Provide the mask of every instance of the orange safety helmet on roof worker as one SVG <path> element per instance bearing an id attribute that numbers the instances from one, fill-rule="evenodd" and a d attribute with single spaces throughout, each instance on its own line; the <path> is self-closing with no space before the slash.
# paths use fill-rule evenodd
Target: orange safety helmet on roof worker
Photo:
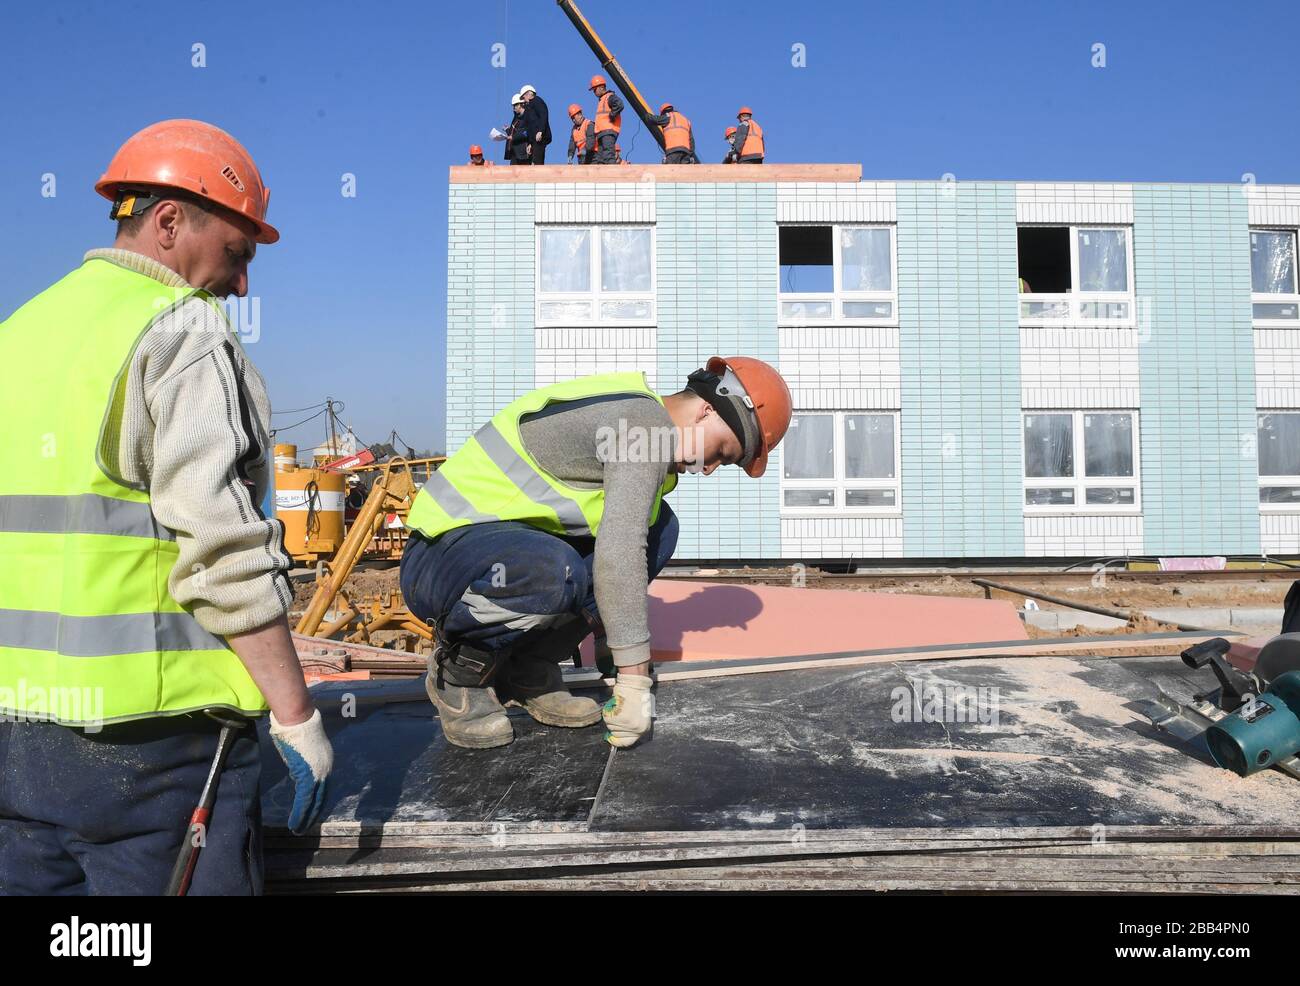
<path id="1" fill-rule="evenodd" d="M 231 135 L 212 125 L 196 120 L 174 119 L 156 123 L 137 132 L 120 147 L 95 186 L 97 193 L 114 202 L 120 190 L 135 188 L 183 190 L 242 216 L 256 227 L 255 241 L 265 244 L 275 243 L 280 237 L 279 232 L 265 220 L 270 193 L 250 155 Z"/>
<path id="2" fill-rule="evenodd" d="M 738 118 L 743 115 L 751 115 L 752 117 L 753 112 L 751 108 L 747 106 L 742 106 L 738 111 L 737 116 Z"/>
<path id="3" fill-rule="evenodd" d="M 600 85 L 607 85 L 606 79 L 600 75 L 592 75 L 589 86 L 589 90 L 593 90 Z"/>
<path id="4" fill-rule="evenodd" d="M 571 119 L 576 114 L 581 112 L 581 108 L 579 104 L 573 103 L 568 106 L 568 115 Z"/>
<path id="5" fill-rule="evenodd" d="M 787 385 L 780 373 L 769 364 L 756 358 L 740 356 L 726 358 L 715 356 L 709 359 L 704 368 L 696 371 L 688 379 L 688 387 L 712 403 L 725 420 L 730 414 L 713 395 L 729 397 L 739 401 L 751 411 L 757 424 L 757 434 L 752 456 L 743 468 L 752 478 L 764 475 L 769 454 L 780 442 L 788 431 L 792 416 L 792 398 Z M 744 454 L 749 455 L 752 450 L 747 448 Z"/>
<path id="6" fill-rule="evenodd" d="M 674 108 L 672 103 L 668 102 L 664 102 L 659 109 L 659 114 L 661 115 L 670 109 Z"/>
<path id="7" fill-rule="evenodd" d="M 481 146 L 476 144 L 472 144 L 469 149 L 469 154 L 471 157 L 476 156 L 483 156 L 483 150 Z"/>
<path id="8" fill-rule="evenodd" d="M 738 128 L 734 126 L 728 126 L 724 132 L 724 139 L 729 139 L 734 136 L 737 132 Z"/>

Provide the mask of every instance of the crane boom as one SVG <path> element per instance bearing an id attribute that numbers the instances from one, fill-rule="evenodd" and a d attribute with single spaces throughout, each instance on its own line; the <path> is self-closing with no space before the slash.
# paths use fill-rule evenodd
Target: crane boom
<path id="1" fill-rule="evenodd" d="M 622 93 L 627 102 L 663 150 L 666 142 L 661 128 L 651 120 L 652 113 L 649 105 L 619 64 L 617 60 L 572 0 L 556 0 L 559 5 L 596 56 L 602 67 Z"/>

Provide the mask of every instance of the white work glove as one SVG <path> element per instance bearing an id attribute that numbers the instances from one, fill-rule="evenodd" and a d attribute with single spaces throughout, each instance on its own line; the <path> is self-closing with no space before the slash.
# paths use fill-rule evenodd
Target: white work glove
<path id="1" fill-rule="evenodd" d="M 286 765 L 295 791 L 287 825 L 294 834 L 301 834 L 316 822 L 324 806 L 328 777 L 333 767 L 333 753 L 332 746 L 325 732 L 320 711 L 315 709 L 311 718 L 299 724 L 284 727 L 271 712 L 269 735 Z"/>
<path id="2" fill-rule="evenodd" d="M 602 712 L 607 729 L 605 739 L 613 746 L 620 748 L 633 746 L 650 731 L 654 715 L 653 679 L 647 675 L 620 674 L 613 688 L 613 696 L 604 704 Z"/>

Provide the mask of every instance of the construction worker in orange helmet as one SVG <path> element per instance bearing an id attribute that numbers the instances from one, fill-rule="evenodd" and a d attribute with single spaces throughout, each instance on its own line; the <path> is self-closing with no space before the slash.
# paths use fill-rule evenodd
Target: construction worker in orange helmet
<path id="1" fill-rule="evenodd" d="M 407 520 L 411 535 L 401 562 L 401 593 L 412 613 L 434 626 L 436 646 L 425 689 L 437 707 L 443 736 L 454 745 L 478 749 L 508 745 L 515 736 L 504 707 L 516 704 L 545 726 L 579 728 L 602 722 L 608 744 L 629 747 L 649 736 L 653 715 L 648 585 L 673 556 L 680 524 L 666 500 L 684 472 L 707 477 L 726 464 L 739 465 L 749 476 L 763 476 L 772 452 L 790 427 L 791 392 L 775 368 L 756 358 L 715 356 L 687 377 L 683 390 L 661 395 L 650 388 L 642 372 L 607 373 L 559 382 L 528 392 L 503 408 L 476 432 L 476 438 L 447 459 L 417 496 Z M 594 636 L 596 660 L 606 675 L 617 675 L 612 699 L 603 706 L 566 690 L 559 666 L 589 634 Z"/>
<path id="2" fill-rule="evenodd" d="M 729 147 L 722 163 L 727 164 L 732 164 L 736 162 L 735 136 L 737 132 L 737 127 L 733 126 L 728 126 L 724 132 L 724 139 Z"/>
<path id="3" fill-rule="evenodd" d="M 486 161 L 484 155 L 481 145 L 474 144 L 469 147 L 470 165 L 477 166 L 493 166 L 493 162 Z"/>
<path id="4" fill-rule="evenodd" d="M 618 95 L 608 90 L 605 78 L 600 75 L 592 75 L 589 87 L 598 100 L 595 121 L 596 149 L 592 159 L 593 164 L 618 164 L 615 148 L 618 135 L 621 130 L 621 116 L 624 106 Z"/>
<path id="5" fill-rule="evenodd" d="M 113 247 L 88 251 L 82 264 L 0 323 L 0 360 L 24 370 L 0 388 L 9 468 L 0 473 L 0 610 L 18 618 L 0 639 L 0 746 L 7 750 L 0 820 L 0 894 L 257 894 L 262 890 L 257 845 L 261 759 L 257 734 L 248 721 L 269 714 L 269 737 L 288 767 L 289 827 L 301 833 L 320 815 L 334 754 L 305 684 L 285 616 L 293 600 L 282 524 L 261 509 L 271 490 L 269 405 L 265 383 L 240 343 L 249 326 L 228 319 L 219 298 L 248 293 L 247 269 L 259 244 L 275 243 L 280 233 L 266 220 L 269 192 L 249 152 L 231 134 L 200 120 L 169 120 L 144 128 L 121 145 L 96 185 L 117 225 Z M 216 790 L 208 824 L 193 822 L 204 790 Z M 72 684 L 98 699 L 68 703 Z"/>
<path id="6" fill-rule="evenodd" d="M 739 122 L 735 139 L 736 154 L 738 163 L 757 164 L 763 163 L 765 152 L 764 136 L 762 129 L 752 117 L 752 110 L 747 106 L 742 106 L 739 110 L 737 116 Z"/>
<path id="7" fill-rule="evenodd" d="M 664 140 L 663 164 L 687 164 L 698 163 L 691 123 L 685 115 L 677 112 L 671 103 L 666 102 L 661 105 L 658 116 L 651 116 L 650 120 L 662 128 Z"/>
<path id="8" fill-rule="evenodd" d="M 596 147 L 595 126 L 593 121 L 586 119 L 578 103 L 569 104 L 567 112 L 572 122 L 571 136 L 568 148 L 567 160 L 569 164 L 577 163 L 583 165 L 590 163 Z"/>

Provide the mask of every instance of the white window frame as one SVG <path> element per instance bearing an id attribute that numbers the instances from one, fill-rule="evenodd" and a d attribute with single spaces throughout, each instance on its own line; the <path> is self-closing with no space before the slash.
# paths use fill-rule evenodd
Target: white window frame
<path id="1" fill-rule="evenodd" d="M 1094 515 L 1136 515 L 1142 512 L 1139 410 L 1130 408 L 1089 408 L 1085 409 L 1043 408 L 1022 410 L 1021 421 L 1022 467 L 1022 509 L 1026 515 L 1044 515 L 1053 516 L 1079 514 Z M 1129 414 L 1132 420 L 1133 450 L 1133 477 L 1081 476 L 1086 466 L 1084 417 L 1091 414 Z M 1027 457 L 1024 441 L 1026 416 L 1072 414 L 1073 459 L 1076 475 L 1067 478 L 1027 477 Z M 1104 504 L 1087 504 L 1087 488 L 1125 486 L 1134 487 L 1134 503 L 1130 505 Z M 1075 504 L 1046 504 L 1032 505 L 1026 502 L 1026 492 L 1032 488 L 1072 488 L 1075 492 Z"/>
<path id="2" fill-rule="evenodd" d="M 1300 318 L 1282 319 L 1254 318 L 1254 304 L 1295 304 L 1300 311 L 1300 283 L 1298 284 L 1296 293 L 1278 294 L 1253 291 L 1253 283 L 1251 296 L 1253 325 L 1258 328 L 1300 328 Z M 1300 236 L 1296 227 L 1253 225 L 1249 229 L 1251 234 L 1258 232 L 1283 232 L 1291 234 L 1293 246 L 1293 270 L 1298 283 L 1300 279 Z"/>
<path id="3" fill-rule="evenodd" d="M 833 478 L 786 479 L 783 461 L 781 472 L 780 504 L 782 517 L 897 517 L 902 515 L 901 450 L 900 411 L 864 408 L 833 410 L 819 409 L 795 410 L 793 415 L 810 417 L 817 416 L 832 417 L 834 421 L 834 474 Z M 894 476 L 890 479 L 863 479 L 846 477 L 846 450 L 843 438 L 846 415 L 890 415 L 893 419 L 894 449 Z M 895 505 L 883 507 L 846 507 L 846 491 L 860 489 L 892 489 L 895 493 Z M 785 491 L 796 489 L 833 489 L 834 504 L 826 506 L 786 506 Z"/>
<path id="4" fill-rule="evenodd" d="M 1091 327 L 1131 327 L 1136 325 L 1136 295 L 1135 290 L 1133 228 L 1132 224 L 1101 224 L 1017 223 L 1017 229 L 1028 227 L 1063 227 L 1069 229 L 1071 291 L 1063 293 L 1018 293 L 1019 323 L 1024 326 L 1053 325 L 1075 325 Z M 1106 231 L 1123 230 L 1126 237 L 1126 273 L 1128 290 L 1124 292 L 1081 291 L 1077 286 L 1081 283 L 1079 265 L 1078 234 L 1090 230 Z M 1126 302 L 1128 315 L 1122 318 L 1084 316 L 1084 306 L 1089 304 Z M 1063 304 L 1066 310 L 1060 315 L 1031 315 L 1024 312 L 1027 303 Z"/>
<path id="5" fill-rule="evenodd" d="M 821 325 L 894 326 L 899 324 L 898 301 L 897 223 L 853 223 L 791 222 L 779 223 L 779 227 L 798 226 L 827 227 L 831 228 L 833 248 L 833 287 L 831 292 L 803 293 L 788 293 L 781 291 L 779 239 L 777 261 L 778 291 L 778 325 L 785 327 L 817 326 Z M 843 261 L 840 231 L 846 229 L 863 229 L 878 228 L 889 230 L 890 239 L 890 260 L 892 289 L 888 291 L 847 291 L 842 288 Z M 844 316 L 844 302 L 890 302 L 892 314 L 887 317 Z M 830 316 L 811 315 L 807 313 L 785 314 L 785 304 L 830 302 Z"/>
<path id="6" fill-rule="evenodd" d="M 657 325 L 657 235 L 655 223 L 542 223 L 535 226 L 535 257 L 534 314 L 536 327 L 637 327 Z M 603 292 L 600 287 L 601 231 L 617 228 L 646 229 L 650 230 L 650 289 L 645 292 Z M 586 229 L 590 235 L 590 278 L 591 290 L 586 292 L 543 292 L 541 285 L 541 243 L 543 232 L 557 229 Z M 603 319 L 600 315 L 602 302 L 644 301 L 648 303 L 648 317 L 634 319 Z M 585 320 L 567 317 L 557 318 L 543 318 L 543 304 L 554 302 L 589 302 L 591 317 Z"/>
<path id="7" fill-rule="evenodd" d="M 1300 486 L 1300 475 L 1291 476 L 1277 475 L 1265 475 L 1260 473 L 1258 478 L 1261 490 L 1266 487 L 1281 486 Z M 1300 504 L 1272 503 L 1267 503 L 1260 500 L 1259 505 L 1260 513 L 1279 514 L 1300 514 Z M 1300 416 L 1300 409 L 1280 408 L 1258 408 L 1257 415 L 1256 442 L 1258 447 L 1258 417 L 1265 415 L 1271 415 L 1292 414 Z"/>

